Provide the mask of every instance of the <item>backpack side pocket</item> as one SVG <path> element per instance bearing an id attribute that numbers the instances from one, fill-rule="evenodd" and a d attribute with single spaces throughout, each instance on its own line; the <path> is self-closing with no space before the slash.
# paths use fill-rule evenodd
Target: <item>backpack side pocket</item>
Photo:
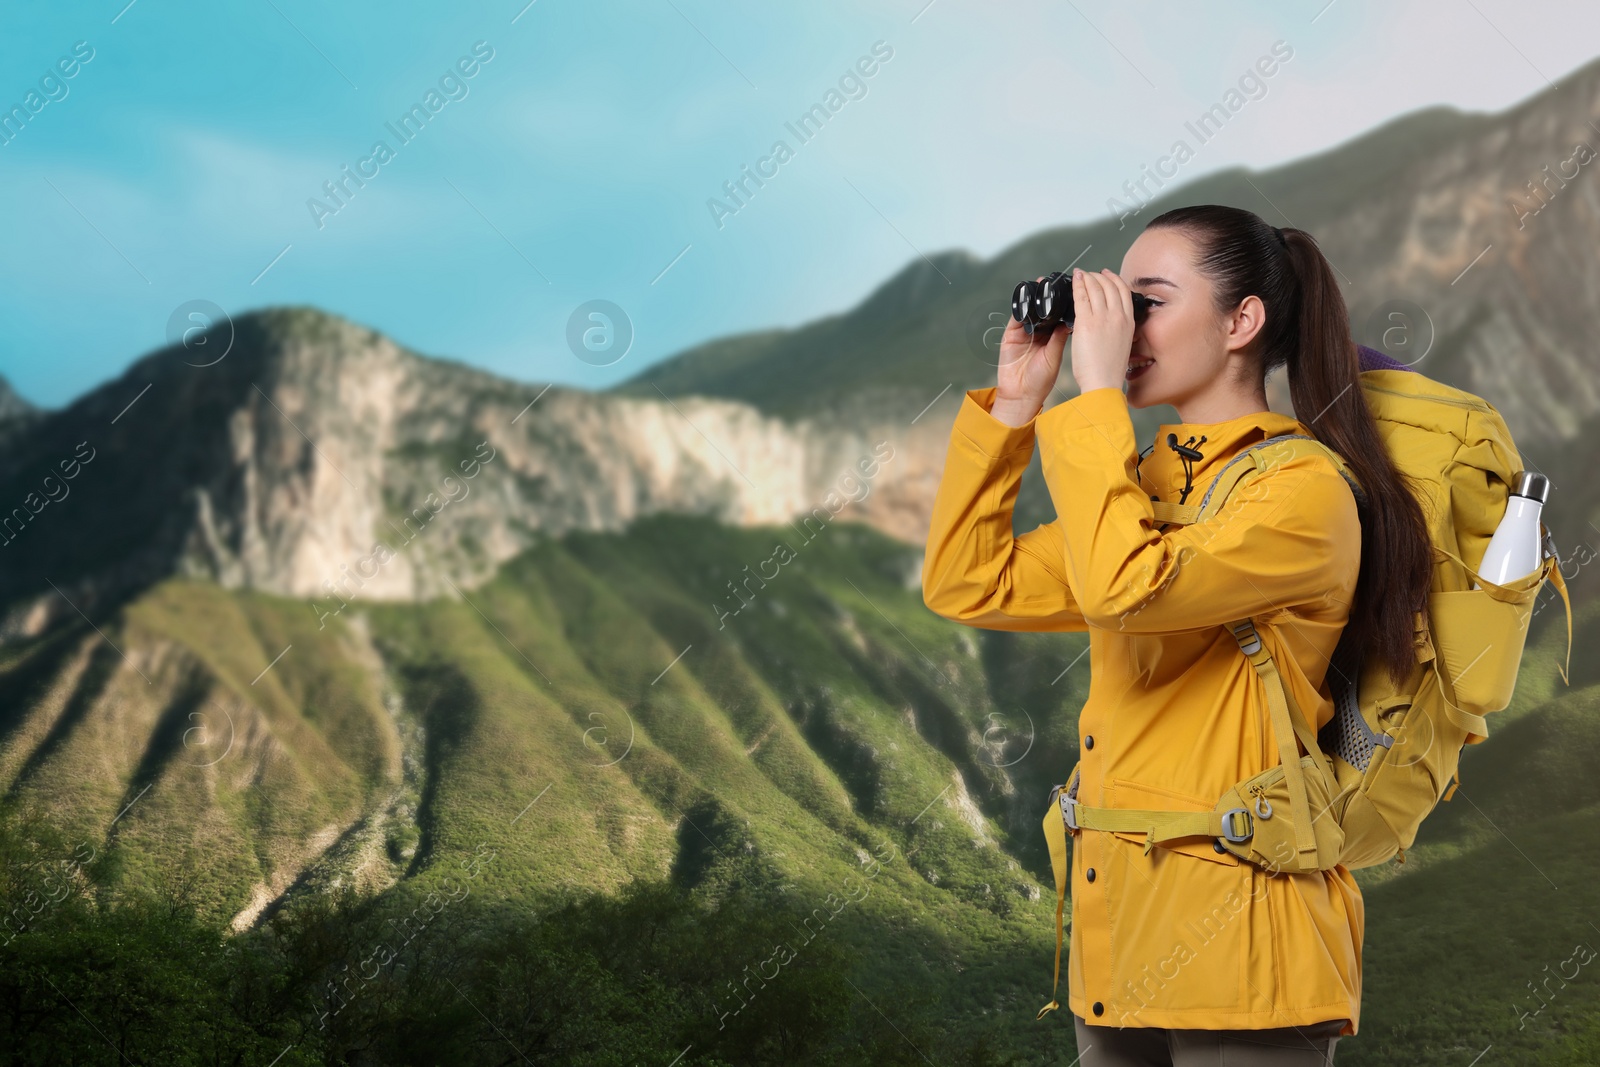
<path id="1" fill-rule="evenodd" d="M 1448 711 L 1455 723 L 1468 731 L 1467 743 L 1476 743 L 1488 735 L 1483 716 L 1504 709 L 1511 701 L 1528 632 L 1532 606 L 1557 559 L 1547 556 L 1537 571 L 1504 586 L 1488 583 L 1469 571 L 1470 576 L 1483 584 L 1483 588 L 1429 593 L 1429 621 Z"/>

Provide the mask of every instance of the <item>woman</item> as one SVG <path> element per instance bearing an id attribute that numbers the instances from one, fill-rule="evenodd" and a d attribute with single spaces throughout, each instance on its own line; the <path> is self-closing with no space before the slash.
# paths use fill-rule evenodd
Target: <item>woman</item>
<path id="1" fill-rule="evenodd" d="M 1318 729 L 1333 716 L 1329 684 L 1360 657 L 1403 677 L 1414 662 L 1413 621 L 1427 594 L 1432 556 L 1423 513 L 1385 451 L 1357 380 L 1360 366 L 1334 273 L 1309 233 L 1273 227 L 1250 211 L 1210 205 L 1176 209 L 1153 219 L 1123 258 L 1122 273 L 1074 271 L 1071 368 L 1079 395 L 1040 413 L 1059 374 L 1067 330 L 1032 338 L 1013 320 L 1004 334 L 997 386 L 968 392 L 955 422 L 931 524 L 923 573 L 924 601 L 941 616 L 988 629 L 1089 632 L 1091 683 L 1079 722 L 1078 801 L 1100 807 L 1209 811 L 1227 788 L 1280 762 L 1261 681 L 1225 624 L 1250 617 L 1272 653 L 1296 708 Z M 1147 850 L 1143 834 L 1081 830 L 1073 836 L 1069 998 L 1083 1064 L 1330 1064 L 1337 1037 L 1358 1032 L 1364 902 L 1348 869 L 1293 874 L 1246 863 L 1209 838 L 1192 837 Z M 1344 459 L 1366 497 L 1362 505 L 1326 456 L 1310 455 L 1271 466 L 1232 497 L 1216 520 L 1178 527 L 1157 522 L 1154 502 L 1197 503 L 1221 466 L 1251 444 L 1286 432 L 1313 435 Z M 1036 438 L 1058 519 L 1013 539 L 1012 506 Z M 1184 421 L 1160 426 L 1154 446 L 1139 455 L 1128 408 L 1170 403 Z M 1285 365 L 1297 420 L 1268 410 L 1265 377 Z M 1152 300 L 1143 323 L 1134 323 L 1134 288 Z"/>

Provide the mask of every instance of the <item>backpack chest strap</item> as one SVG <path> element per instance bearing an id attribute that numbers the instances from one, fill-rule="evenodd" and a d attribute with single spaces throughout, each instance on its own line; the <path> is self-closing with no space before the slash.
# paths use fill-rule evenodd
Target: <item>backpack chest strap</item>
<path id="1" fill-rule="evenodd" d="M 1223 506 L 1231 492 L 1240 481 L 1256 472 L 1291 461 L 1300 456 L 1314 453 L 1330 459 L 1349 485 L 1359 502 L 1363 495 L 1349 468 L 1337 454 L 1314 438 L 1301 434 L 1287 434 L 1269 438 L 1250 446 L 1227 461 L 1213 479 L 1197 506 L 1151 500 L 1156 522 L 1182 526 L 1189 525 L 1209 517 Z M 1270 455 L 1264 452 L 1269 446 L 1273 449 Z"/>
<path id="2" fill-rule="evenodd" d="M 1199 518 L 1199 505 L 1188 505 L 1152 500 L 1152 506 L 1157 523 L 1169 523 L 1181 525 L 1188 525 L 1194 523 Z"/>

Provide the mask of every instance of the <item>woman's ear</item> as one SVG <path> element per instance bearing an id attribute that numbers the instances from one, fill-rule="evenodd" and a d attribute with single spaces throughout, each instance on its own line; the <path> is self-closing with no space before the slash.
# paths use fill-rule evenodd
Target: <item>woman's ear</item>
<path id="1" fill-rule="evenodd" d="M 1265 324 L 1265 306 L 1257 295 L 1246 296 L 1230 317 L 1225 344 L 1230 351 L 1246 348 L 1260 333 Z"/>

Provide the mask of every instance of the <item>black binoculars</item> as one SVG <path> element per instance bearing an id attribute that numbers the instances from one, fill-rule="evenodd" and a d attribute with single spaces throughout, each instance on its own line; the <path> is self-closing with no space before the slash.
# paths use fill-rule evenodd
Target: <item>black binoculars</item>
<path id="1" fill-rule="evenodd" d="M 1057 270 L 1040 281 L 1029 280 L 1018 283 L 1014 290 L 1012 300 L 1012 315 L 1030 335 L 1041 332 L 1047 337 L 1057 325 L 1072 327 L 1075 319 L 1071 273 Z M 1142 294 L 1134 292 L 1132 298 L 1135 323 L 1142 322 L 1148 310 L 1149 300 Z"/>

